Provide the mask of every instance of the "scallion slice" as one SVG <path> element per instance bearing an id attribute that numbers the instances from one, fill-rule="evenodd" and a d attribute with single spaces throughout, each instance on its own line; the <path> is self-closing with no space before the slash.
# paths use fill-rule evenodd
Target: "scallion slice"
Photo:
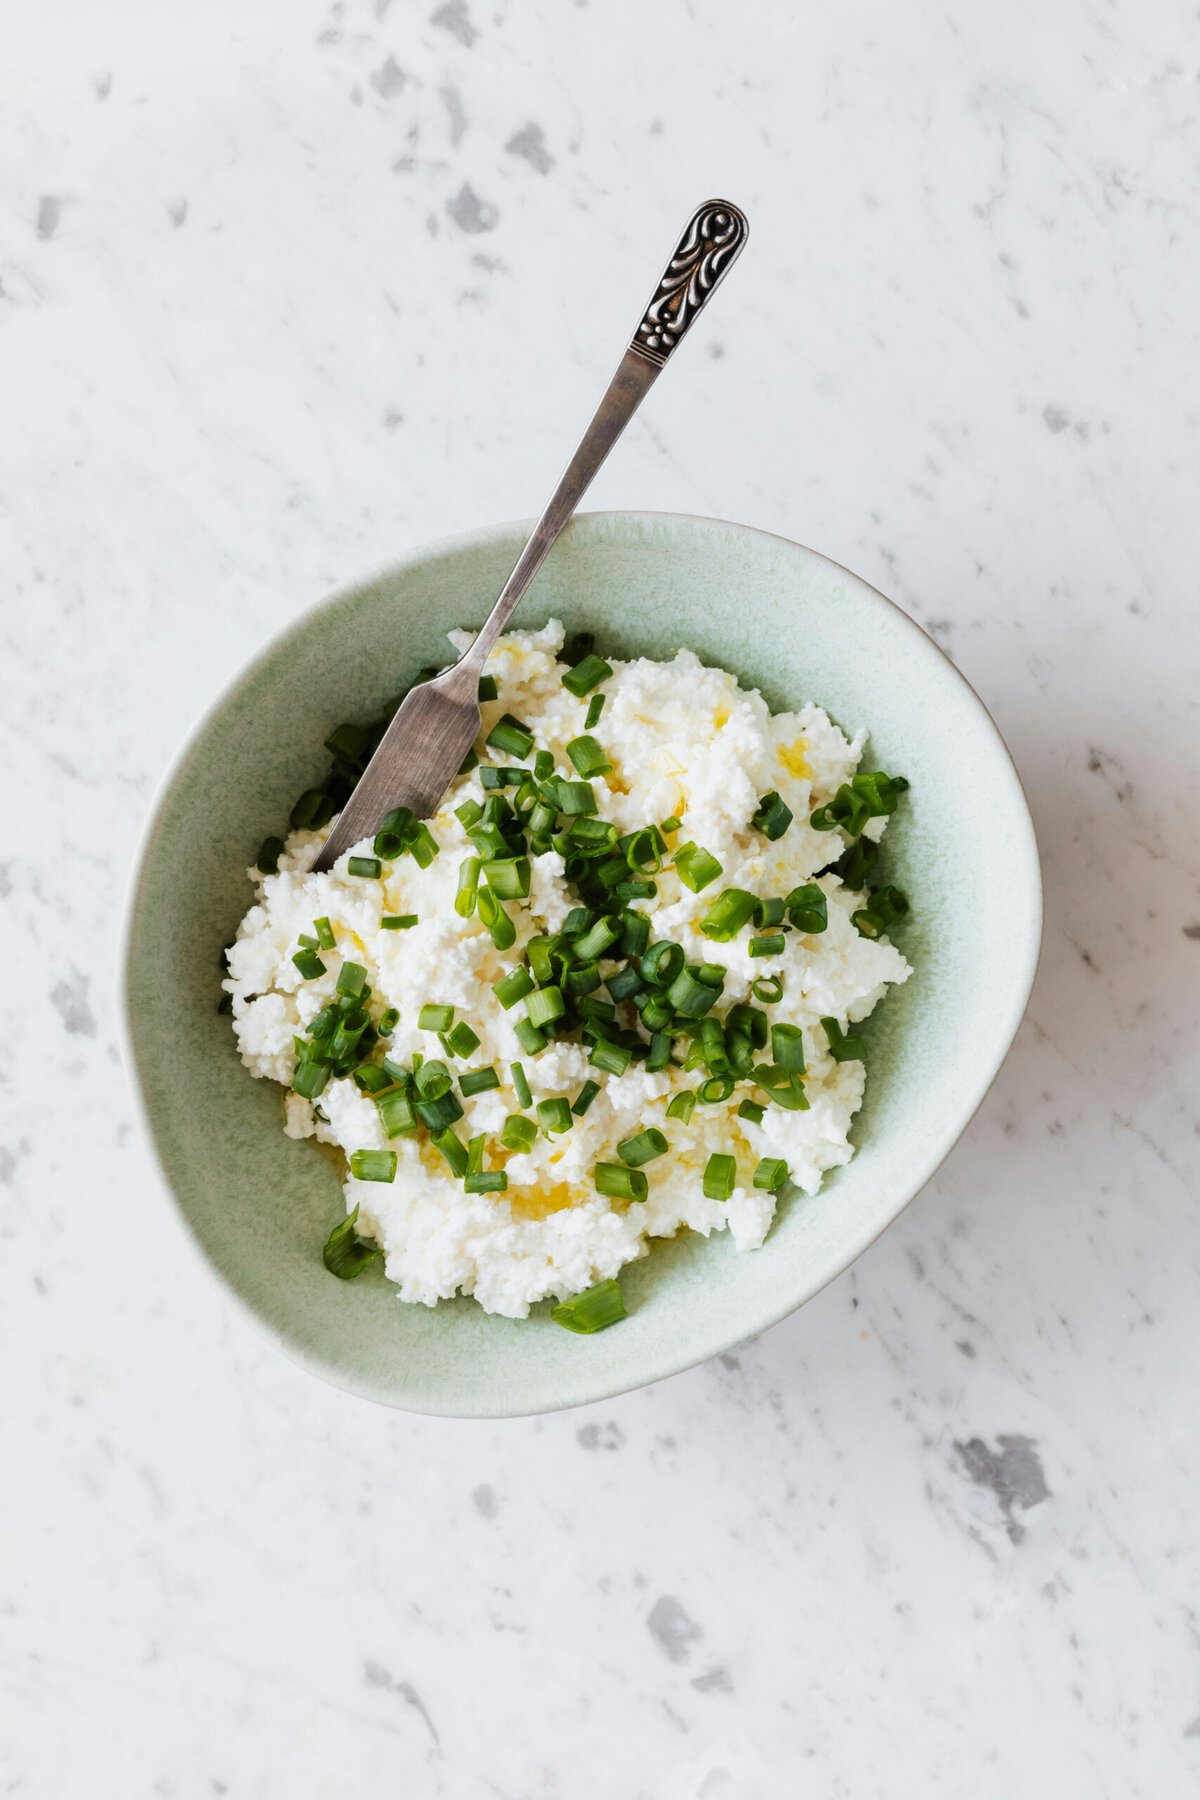
<path id="1" fill-rule="evenodd" d="M 591 1064 L 615 1076 L 621 1076 L 626 1072 L 632 1060 L 632 1052 L 623 1045 L 601 1041 L 595 1044 L 589 1056 Z"/>
<path id="2" fill-rule="evenodd" d="M 772 790 L 760 799 L 759 804 L 750 821 L 751 825 L 770 840 L 776 840 L 786 832 L 793 820 L 794 814 L 776 791 Z"/>
<path id="3" fill-rule="evenodd" d="M 753 958 L 763 958 L 782 954 L 785 948 L 785 936 L 781 933 L 766 933 L 751 938 L 748 947 L 749 955 Z"/>
<path id="4" fill-rule="evenodd" d="M 597 802 L 590 781 L 559 778 L 554 784 L 558 810 L 568 817 L 597 813 Z"/>
<path id="5" fill-rule="evenodd" d="M 618 1003 L 630 999 L 641 990 L 644 985 L 642 978 L 635 965 L 627 964 L 606 978 L 607 989 L 612 999 Z"/>
<path id="6" fill-rule="evenodd" d="M 378 879 L 382 871 L 381 861 L 376 857 L 350 856 L 347 863 L 347 870 L 350 875 L 372 879 Z"/>
<path id="7" fill-rule="evenodd" d="M 867 907 L 851 913 L 851 921 L 862 936 L 872 939 L 880 937 L 894 921 L 908 913 L 910 904 L 902 891 L 892 886 L 886 886 L 870 891 Z"/>
<path id="8" fill-rule="evenodd" d="M 391 1035 L 400 1019 L 400 1012 L 398 1008 L 390 1007 L 382 1012 L 377 1022 L 376 1028 L 380 1037 L 387 1037 Z"/>
<path id="9" fill-rule="evenodd" d="M 698 922 L 698 929 L 704 935 L 717 942 L 730 941 L 757 913 L 759 902 L 754 894 L 739 888 L 725 888 L 708 911 Z"/>
<path id="10" fill-rule="evenodd" d="M 559 1135 L 571 1129 L 574 1122 L 570 1104 L 566 1098 L 554 1097 L 539 1101 L 536 1108 L 539 1123 L 544 1134 L 548 1136 Z"/>
<path id="11" fill-rule="evenodd" d="M 504 1170 L 486 1171 L 480 1170 L 466 1175 L 464 1182 L 464 1191 L 469 1194 L 480 1194 L 506 1191 L 508 1184 L 507 1174 Z"/>
<path id="12" fill-rule="evenodd" d="M 545 1047 L 546 1040 L 540 1028 L 527 1018 L 518 1020 L 513 1030 L 522 1050 L 529 1056 L 537 1056 Z"/>
<path id="13" fill-rule="evenodd" d="M 464 1097 L 471 1097 L 477 1094 L 500 1088 L 500 1076 L 493 1066 L 489 1065 L 467 1072 L 459 1077 L 459 1088 Z"/>
<path id="14" fill-rule="evenodd" d="M 839 1063 L 854 1061 L 865 1061 L 865 1052 L 862 1038 L 857 1033 L 844 1031 L 836 1019 L 832 1017 L 823 1017 L 820 1022 L 825 1031 L 831 1056 Z"/>
<path id="15" fill-rule="evenodd" d="M 484 675 L 479 678 L 477 696 L 480 701 L 495 701 L 498 697 L 498 690 L 496 678 L 491 675 Z"/>
<path id="16" fill-rule="evenodd" d="M 377 857 L 387 860 L 397 860 L 407 848 L 416 830 L 416 819 L 408 807 L 399 807 L 389 812 L 381 822 L 374 837 L 372 848 Z"/>
<path id="17" fill-rule="evenodd" d="M 577 1117 L 581 1117 L 585 1114 L 600 1091 L 599 1084 L 589 1079 L 584 1084 L 572 1105 L 571 1110 Z"/>
<path id="18" fill-rule="evenodd" d="M 735 1084 L 732 1075 L 712 1075 L 702 1082 L 697 1090 L 697 1096 L 702 1104 L 719 1104 L 729 1099 L 733 1092 Z"/>
<path id="19" fill-rule="evenodd" d="M 599 1284 L 583 1293 L 571 1297 L 553 1307 L 551 1316 L 555 1323 L 577 1334 L 591 1334 L 609 1327 L 628 1317 L 619 1283 L 614 1278 Z"/>
<path id="20" fill-rule="evenodd" d="M 314 929 L 319 947 L 326 949 L 334 949 L 336 942 L 334 930 L 328 917 L 321 917 L 314 920 Z"/>
<path id="21" fill-rule="evenodd" d="M 687 965 L 674 980 L 666 993 L 666 999 L 676 1013 L 686 1018 L 701 1018 L 710 1010 L 719 996 L 719 989 L 702 980 L 696 965 Z"/>
<path id="22" fill-rule="evenodd" d="M 456 1057 L 465 1058 L 473 1054 L 479 1047 L 481 1039 L 466 1021 L 459 1021 L 445 1036 L 445 1042 Z"/>
<path id="23" fill-rule="evenodd" d="M 476 905 L 476 896 L 482 860 L 476 856 L 468 856 L 459 866 L 457 889 L 454 905 L 457 915 L 465 918 L 473 915 Z"/>
<path id="24" fill-rule="evenodd" d="M 687 843 L 674 853 L 672 860 L 682 883 L 694 892 L 700 892 L 723 872 L 721 863 L 705 849 L 693 843 Z"/>
<path id="25" fill-rule="evenodd" d="M 604 708 L 606 697 L 603 693 L 593 693 L 590 699 L 585 720 L 585 730 L 591 732 L 598 723 Z"/>
<path id="26" fill-rule="evenodd" d="M 782 997 L 784 989 L 784 980 L 781 974 L 756 979 L 752 985 L 752 992 L 755 998 L 765 1005 L 777 1003 Z"/>
<path id="27" fill-rule="evenodd" d="M 823 890 L 815 883 L 807 883 L 793 889 L 786 897 L 784 902 L 790 922 L 797 931 L 818 935 L 826 930 L 828 922 L 827 898 Z"/>
<path id="28" fill-rule="evenodd" d="M 509 1009 L 533 990 L 535 985 L 532 977 L 527 969 L 522 965 L 518 965 L 493 985 L 493 992 L 504 1008 Z"/>
<path id="29" fill-rule="evenodd" d="M 529 1108 L 532 1103 L 532 1097 L 527 1078 L 522 1065 L 518 1060 L 510 1064 L 510 1074 L 519 1105 L 523 1108 Z"/>
<path id="30" fill-rule="evenodd" d="M 463 1110 L 457 1097 L 451 1092 L 446 1092 L 434 1099 L 423 1094 L 413 1103 L 420 1119 L 431 1132 L 439 1132 L 452 1125 L 463 1116 Z"/>
<path id="31" fill-rule="evenodd" d="M 574 955 L 581 962 L 593 961 L 604 955 L 622 936 L 623 926 L 621 919 L 613 915 L 605 915 L 595 921 L 573 944 Z"/>
<path id="32" fill-rule="evenodd" d="M 427 1003 L 421 1007 L 418 1017 L 418 1029 L 434 1032 L 447 1032 L 454 1021 L 454 1006 L 435 1003 Z"/>
<path id="33" fill-rule="evenodd" d="M 538 1127 L 534 1121 L 520 1114 L 513 1114 L 508 1116 L 501 1131 L 499 1141 L 503 1148 L 514 1153 L 527 1153 L 532 1149 L 538 1134 Z"/>
<path id="34" fill-rule="evenodd" d="M 375 1100 L 379 1120 L 385 1136 L 391 1138 L 414 1132 L 417 1128 L 417 1120 L 409 1094 L 401 1089 L 394 1089 L 390 1092 L 378 1095 Z"/>
<path id="35" fill-rule="evenodd" d="M 359 1091 L 374 1097 L 381 1093 L 392 1090 L 394 1086 L 392 1079 L 379 1064 L 364 1063 L 352 1072 L 352 1078 Z"/>
<path id="36" fill-rule="evenodd" d="M 523 760 L 531 753 L 534 743 L 533 733 L 520 721 L 506 712 L 493 727 L 485 740 L 487 745 Z"/>
<path id="37" fill-rule="evenodd" d="M 686 1124 L 691 1119 L 696 1103 L 696 1095 L 693 1090 L 685 1089 L 676 1094 L 672 1099 L 667 1108 L 666 1114 L 667 1118 L 677 1118 Z"/>
<path id="38" fill-rule="evenodd" d="M 527 999 L 526 1008 L 528 1020 L 535 1026 L 541 1028 L 562 1017 L 565 1011 L 565 1002 L 560 987 L 550 985 L 532 990 Z"/>
<path id="39" fill-rule="evenodd" d="M 617 1144 L 617 1153 L 623 1163 L 630 1167 L 638 1168 L 666 1153 L 669 1147 L 667 1139 L 661 1131 L 650 1126 Z"/>
<path id="40" fill-rule="evenodd" d="M 773 1103 L 788 1111 L 809 1110 L 809 1104 L 802 1081 L 797 1073 L 785 1069 L 778 1065 L 760 1065 L 755 1066 L 753 1080 L 768 1096 Z"/>
<path id="41" fill-rule="evenodd" d="M 356 1180 L 389 1183 L 394 1180 L 398 1160 L 396 1152 L 366 1149 L 358 1149 L 351 1153 L 349 1160 L 351 1174 Z"/>
<path id="42" fill-rule="evenodd" d="M 703 1191 L 706 1197 L 718 1201 L 727 1201 L 732 1195 L 736 1181 L 736 1159 L 730 1154 L 714 1153 L 709 1157 L 703 1177 Z"/>
<path id="43" fill-rule="evenodd" d="M 435 1147 L 442 1153 L 456 1178 L 462 1178 L 467 1172 L 469 1160 L 468 1150 L 454 1131 L 448 1127 L 444 1130 L 431 1134 L 431 1140 Z"/>
<path id="44" fill-rule="evenodd" d="M 314 949 L 303 948 L 292 954 L 292 961 L 304 979 L 314 979 L 326 973 L 326 965 Z"/>
<path id="45" fill-rule="evenodd" d="M 482 817 L 483 808 L 475 799 L 470 799 L 455 808 L 455 815 L 463 826 L 465 830 L 470 831 L 479 821 Z"/>
<path id="46" fill-rule="evenodd" d="M 317 1098 L 323 1091 L 332 1075 L 332 1067 L 326 1062 L 321 1062 L 305 1057 L 298 1061 L 291 1083 L 293 1091 L 303 1098 L 311 1100 Z"/>
<path id="47" fill-rule="evenodd" d="M 320 789 L 311 789 L 304 792 L 295 804 L 289 817 L 290 824 L 296 829 L 319 830 L 332 819 L 337 808 L 337 804 L 330 795 Z"/>
<path id="48" fill-rule="evenodd" d="M 613 674 L 612 666 L 598 655 L 590 654 L 583 657 L 562 679 L 562 685 L 580 699 Z"/>
<path id="49" fill-rule="evenodd" d="M 670 1065 L 671 1059 L 672 1039 L 665 1031 L 652 1031 L 645 1063 L 646 1072 L 658 1072 Z"/>
<path id="50" fill-rule="evenodd" d="M 263 874 L 276 873 L 280 856 L 284 853 L 285 847 L 284 841 L 278 837 L 272 836 L 265 839 L 258 852 L 254 866 Z"/>
<path id="51" fill-rule="evenodd" d="M 801 1028 L 791 1024 L 779 1023 L 771 1026 L 771 1048 L 775 1063 L 790 1074 L 795 1073 L 803 1074 L 805 1070 L 803 1035 Z"/>
<path id="52" fill-rule="evenodd" d="M 412 928 L 418 923 L 418 915 L 414 914 L 385 916 L 381 918 L 381 928 L 391 930 L 400 930 Z"/>
<path id="53" fill-rule="evenodd" d="M 747 1099 L 740 1104 L 737 1110 L 738 1116 L 753 1124 L 760 1124 L 765 1115 L 765 1109 L 754 1101 Z"/>
<path id="54" fill-rule="evenodd" d="M 590 778 L 612 772 L 613 765 L 606 755 L 603 748 L 595 737 L 585 734 L 568 741 L 566 748 L 567 755 L 581 777 Z"/>
<path id="55" fill-rule="evenodd" d="M 636 1202 L 644 1202 L 648 1195 L 648 1179 L 640 1170 L 617 1163 L 602 1163 L 595 1164 L 593 1173 L 595 1186 L 598 1192 L 608 1197 L 621 1198 Z"/>
<path id="56" fill-rule="evenodd" d="M 488 886 L 495 895 L 502 899 L 527 898 L 530 892 L 530 864 L 524 856 L 489 860 L 483 867 L 483 874 Z"/>
<path id="57" fill-rule="evenodd" d="M 440 846 L 426 824 L 422 821 L 408 844 L 409 852 L 421 868 L 427 868 L 439 853 Z"/>
<path id="58" fill-rule="evenodd" d="M 509 949 L 516 940 L 516 927 L 500 900 L 488 889 L 479 889 L 477 896 L 477 907 L 478 917 L 488 931 L 494 946 L 500 950 Z"/>
<path id="59" fill-rule="evenodd" d="M 368 1265 L 383 1256 L 382 1249 L 379 1245 L 360 1238 L 355 1228 L 359 1209 L 356 1205 L 350 1213 L 336 1224 L 330 1233 L 323 1250 L 323 1262 L 328 1271 L 340 1279 L 354 1279 Z M 358 1151 L 357 1155 L 370 1154 Z"/>

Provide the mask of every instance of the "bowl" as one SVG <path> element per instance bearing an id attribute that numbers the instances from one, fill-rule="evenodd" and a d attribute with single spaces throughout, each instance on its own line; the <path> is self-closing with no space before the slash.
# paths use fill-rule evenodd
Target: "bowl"
<path id="1" fill-rule="evenodd" d="M 763 1248 L 739 1254 L 727 1238 L 682 1233 L 622 1272 L 630 1318 L 590 1338 L 556 1327 L 545 1303 L 524 1323 L 486 1314 L 467 1297 L 428 1308 L 403 1304 L 377 1269 L 345 1284 L 324 1271 L 320 1249 L 341 1208 L 337 1168 L 310 1144 L 283 1137 L 278 1088 L 241 1067 L 228 1017 L 218 1015 L 220 955 L 252 898 L 245 874 L 262 839 L 279 830 L 296 795 L 327 768 L 321 740 L 342 719 L 369 718 L 424 665 L 447 659 L 446 630 L 481 620 L 525 540 L 525 524 L 484 528 L 418 550 L 324 597 L 268 643 L 219 695 L 182 747 L 150 810 L 127 902 L 121 996 L 127 1061 L 158 1167 L 191 1235 L 228 1292 L 284 1352 L 327 1381 L 388 1405 L 445 1416 L 493 1417 L 535 1413 L 593 1401 L 673 1374 L 743 1341 L 791 1313 L 843 1270 L 897 1217 L 955 1144 L 991 1084 L 1020 1022 L 1035 972 L 1042 923 L 1039 861 L 1027 803 L 1006 746 L 977 695 L 927 635 L 877 590 L 820 554 L 779 537 L 731 523 L 674 514 L 586 514 L 571 524 L 522 604 L 516 624 L 530 628 L 554 614 L 621 656 L 666 656 L 682 644 L 760 689 L 773 709 L 817 701 L 847 730 L 869 727 L 871 763 L 907 773 L 912 789 L 888 837 L 890 876 L 908 892 L 913 910 L 896 936 L 916 970 L 871 1021 L 867 1097 L 853 1129 L 857 1155 L 811 1198 L 787 1194 Z"/>

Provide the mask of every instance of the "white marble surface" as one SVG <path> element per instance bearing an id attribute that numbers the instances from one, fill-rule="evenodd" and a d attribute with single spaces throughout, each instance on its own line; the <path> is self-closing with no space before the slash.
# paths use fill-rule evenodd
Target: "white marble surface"
<path id="1" fill-rule="evenodd" d="M 0 567 L 3 573 L 4 957 L 0 1792 L 71 1800 L 115 1796 L 634 1796 L 641 1800 L 1192 1795 L 1200 1775 L 1196 1222 L 1197 802 L 1198 37 L 1184 0 L 786 6 L 722 1 L 211 0 L 192 8 L 11 2 L 0 84 Z M 933 631 L 992 706 L 1028 783 L 1044 852 L 1049 922 L 1040 981 L 1015 1051 L 966 1139 L 896 1228 L 812 1306 L 733 1357 L 591 1411 L 488 1427 L 393 1416 L 324 1389 L 259 1346 L 185 1247 L 133 1132 L 109 999 L 114 936 L 129 856 L 156 777 L 188 722 L 233 665 L 321 588 L 423 538 L 536 510 L 609 370 L 677 220 L 712 190 L 746 206 L 753 239 L 734 278 L 595 487 L 595 503 L 713 512 L 802 538 L 877 581 Z"/>

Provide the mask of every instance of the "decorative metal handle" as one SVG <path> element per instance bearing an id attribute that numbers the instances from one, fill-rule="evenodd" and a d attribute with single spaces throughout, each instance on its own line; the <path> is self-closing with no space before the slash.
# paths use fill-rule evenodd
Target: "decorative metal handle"
<path id="1" fill-rule="evenodd" d="M 748 236 L 748 222 L 739 209 L 726 201 L 713 199 L 698 208 L 686 228 L 631 341 L 630 349 L 662 367 L 737 257 Z"/>

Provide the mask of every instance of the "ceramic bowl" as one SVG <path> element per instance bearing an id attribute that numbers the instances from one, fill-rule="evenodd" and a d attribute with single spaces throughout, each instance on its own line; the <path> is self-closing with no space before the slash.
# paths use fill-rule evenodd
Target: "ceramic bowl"
<path id="1" fill-rule="evenodd" d="M 446 630 L 481 619 L 515 559 L 527 529 L 518 523 L 475 531 L 415 552 L 326 596 L 277 636 L 224 689 L 184 744 L 151 809 L 127 903 L 122 1007 L 128 1060 L 159 1170 L 192 1236 L 225 1287 L 283 1351 L 329 1382 L 392 1406 L 439 1415 L 490 1417 L 540 1412 L 590 1401 L 660 1379 L 735 1345 L 788 1315 L 848 1266 L 897 1216 L 951 1149 L 991 1084 L 1022 1017 L 1038 959 L 1041 913 L 1039 862 L 1028 808 L 1008 751 L 980 700 L 934 643 L 899 608 L 845 569 L 793 542 L 733 524 L 682 515 L 586 514 L 571 525 L 524 601 L 516 623 L 532 628 L 554 614 L 621 656 L 667 656 L 682 644 L 760 689 L 777 710 L 816 700 L 848 731 L 869 726 L 871 764 L 907 773 L 912 789 L 888 837 L 890 877 L 907 891 L 913 911 L 897 936 L 916 971 L 871 1020 L 867 1100 L 854 1125 L 855 1157 L 812 1198 L 787 1195 L 764 1247 L 751 1253 L 685 1232 L 621 1274 L 631 1317 L 591 1338 L 557 1328 L 543 1304 L 526 1323 L 488 1315 L 465 1297 L 430 1308 L 402 1304 L 378 1270 L 343 1284 L 324 1271 L 320 1248 L 341 1210 L 337 1169 L 310 1145 L 283 1137 L 278 1087 L 243 1070 L 227 1017 L 218 1015 L 220 953 L 252 898 L 245 873 L 262 838 L 278 831 L 296 795 L 328 766 L 321 739 L 343 718 L 368 718 L 424 665 L 447 659 Z"/>

